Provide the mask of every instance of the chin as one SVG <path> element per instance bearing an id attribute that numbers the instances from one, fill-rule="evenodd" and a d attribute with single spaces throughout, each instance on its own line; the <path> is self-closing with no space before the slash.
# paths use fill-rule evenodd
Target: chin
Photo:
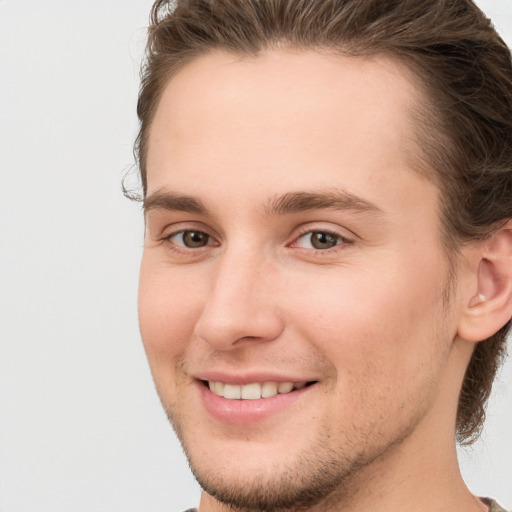
<path id="1" fill-rule="evenodd" d="M 332 496 L 336 491 L 337 501 L 344 482 L 352 473 L 351 469 L 342 468 L 337 457 L 329 457 L 328 450 L 324 454 L 317 452 L 295 454 L 294 459 L 269 460 L 262 462 L 258 456 L 258 463 L 244 464 L 240 457 L 235 461 L 223 461 L 205 460 L 206 456 L 199 454 L 191 454 L 189 449 L 185 449 L 193 473 L 203 490 L 216 500 L 237 510 L 274 512 L 281 511 L 299 511 L 326 502 L 328 496 Z"/>
<path id="2" fill-rule="evenodd" d="M 317 506 L 319 510 L 328 510 L 330 502 L 347 507 L 365 485 L 366 480 L 380 471 L 382 461 L 396 453 L 394 449 L 407 439 L 421 420 L 423 406 L 398 419 L 394 416 L 388 421 L 363 421 L 356 417 L 344 422 L 342 416 L 333 420 L 329 407 L 322 412 L 317 408 L 316 414 L 277 415 L 254 425 L 226 425 L 212 419 L 199 407 L 194 407 L 194 401 L 179 394 L 173 404 L 167 403 L 165 409 L 184 450 L 193 473 L 201 487 L 213 500 L 224 504 L 237 512 L 261 511 L 270 512 L 296 512 Z"/>
<path id="3" fill-rule="evenodd" d="M 308 436 L 307 443 L 284 437 L 277 445 L 238 439 L 217 444 L 213 437 L 189 435 L 191 430 L 175 424 L 175 417 L 172 422 L 183 447 L 193 474 L 204 491 L 217 501 L 231 507 L 234 511 L 296 512 L 316 506 L 327 508 L 330 502 L 337 503 L 347 502 L 357 489 L 356 483 L 360 470 L 380 456 L 383 450 L 367 453 L 363 451 L 347 456 L 330 446 L 332 438 L 327 431 Z M 304 445 L 299 449 L 298 444 Z"/>

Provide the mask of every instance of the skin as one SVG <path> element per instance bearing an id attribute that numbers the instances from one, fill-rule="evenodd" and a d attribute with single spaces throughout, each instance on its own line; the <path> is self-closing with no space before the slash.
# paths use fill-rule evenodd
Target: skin
<path id="1" fill-rule="evenodd" d="M 458 392 L 474 345 L 458 336 L 468 303 L 478 296 L 477 261 L 471 248 L 463 252 L 455 281 L 440 241 L 439 194 L 435 186 L 413 167 L 411 155 L 418 154 L 409 109 L 422 98 L 410 76 L 390 60 L 334 57 L 317 53 L 280 50 L 245 59 L 224 53 L 213 53 L 190 62 L 171 79 L 163 94 L 150 133 L 147 166 L 146 236 L 140 276 L 139 312 L 142 337 L 160 398 L 186 451 L 195 474 L 204 490 L 199 512 L 250 510 L 368 511 L 433 510 L 477 511 L 486 509 L 465 487 L 458 468 L 454 438 Z M 205 409 L 197 376 L 210 371 L 240 375 L 257 372 L 289 375 L 316 383 L 283 411 L 258 421 L 234 425 L 216 419 Z M 301 211 L 276 208 L 276 199 L 296 192 L 344 197 L 336 209 L 324 203 Z M 332 246 L 319 249 L 312 244 L 312 233 L 330 233 Z M 204 246 L 187 246 L 191 232 L 202 233 Z"/>

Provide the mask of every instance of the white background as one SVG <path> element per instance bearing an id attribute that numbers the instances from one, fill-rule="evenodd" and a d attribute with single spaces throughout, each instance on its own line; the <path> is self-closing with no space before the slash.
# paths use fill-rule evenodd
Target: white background
<path id="1" fill-rule="evenodd" d="M 131 148 L 137 129 L 135 110 L 139 68 L 151 0 L 0 0 L 0 512 L 175 512 L 196 504 L 200 494 L 155 395 L 139 337 L 136 315 L 137 276 L 143 233 L 140 207 L 124 199 L 119 188 L 122 175 L 133 163 Z M 485 436 L 473 450 L 460 453 L 465 476 L 475 493 L 495 496 L 507 507 L 512 509 L 512 364 L 506 365 L 492 400 Z M 482 0 L 481 4 L 504 36 L 512 44 L 512 0 Z"/>

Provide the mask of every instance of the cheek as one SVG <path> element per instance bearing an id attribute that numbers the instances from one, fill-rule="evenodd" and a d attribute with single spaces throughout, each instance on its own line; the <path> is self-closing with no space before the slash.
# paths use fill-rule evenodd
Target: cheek
<path id="1" fill-rule="evenodd" d="M 326 411 L 325 424 L 345 425 L 347 414 L 359 430 L 384 433 L 398 425 L 413 423 L 434 399 L 439 379 L 449 351 L 446 319 L 441 312 L 442 298 L 442 286 L 433 285 L 431 280 L 411 291 L 408 280 L 378 278 L 366 280 L 354 273 L 336 285 L 316 279 L 315 286 L 303 280 L 302 287 L 312 290 L 306 300 L 297 290 L 290 290 L 288 311 L 294 315 L 299 338 L 304 338 L 332 365 L 334 382 L 328 389 L 333 389 L 337 408 Z"/>
<path id="2" fill-rule="evenodd" d="M 289 283 L 301 283 L 287 289 L 287 311 L 300 323 L 298 327 L 321 352 L 337 366 L 339 371 L 354 375 L 354 378 L 368 378 L 368 374 L 377 370 L 380 376 L 391 381 L 395 380 L 398 369 L 405 374 L 414 375 L 425 361 L 429 361 L 439 349 L 439 344 L 450 339 L 442 309 L 444 282 L 436 275 L 426 275 L 422 270 L 405 272 L 399 261 L 371 272 L 353 267 L 322 275 L 303 275 L 295 280 L 290 279 Z M 423 275 L 423 279 L 417 279 L 416 275 Z M 442 340 L 443 332 L 447 340 Z"/>
<path id="3" fill-rule="evenodd" d="M 162 269 L 148 261 L 149 258 L 143 257 L 140 274 L 138 301 L 139 325 L 144 346 L 154 379 L 158 385 L 162 383 L 162 379 L 169 380 L 168 384 L 172 384 L 175 366 L 182 360 L 191 338 L 197 317 L 196 299 L 193 292 L 195 288 L 190 286 L 190 281 L 181 279 L 173 273 Z"/>

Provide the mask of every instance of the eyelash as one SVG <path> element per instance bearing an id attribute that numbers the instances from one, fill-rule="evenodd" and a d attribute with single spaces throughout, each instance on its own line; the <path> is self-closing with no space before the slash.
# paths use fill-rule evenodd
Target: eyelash
<path id="1" fill-rule="evenodd" d="M 215 239 L 205 231 L 198 229 L 180 229 L 169 234 L 161 238 L 160 241 L 166 244 L 167 248 L 172 251 L 179 254 L 185 255 L 189 255 L 193 252 L 194 253 L 204 252 L 200 250 L 205 248 L 218 245 L 218 243 L 214 245 L 208 243 L 204 246 L 195 248 L 184 246 L 186 245 L 180 245 L 172 241 L 173 238 L 180 234 L 183 236 L 187 233 L 195 233 L 205 235 L 208 237 L 208 242 Z"/>
<path id="2" fill-rule="evenodd" d="M 319 229 L 304 228 L 304 229 L 294 240 L 289 246 L 292 247 L 297 244 L 299 240 L 307 235 L 311 235 L 318 233 L 330 236 L 337 240 L 337 242 L 333 247 L 324 249 L 306 248 L 301 248 L 304 255 L 315 257 L 325 257 L 344 249 L 348 245 L 352 245 L 355 241 L 333 230 L 319 228 Z"/>
<path id="3" fill-rule="evenodd" d="M 303 254 L 308 256 L 321 257 L 343 250 L 344 246 L 353 244 L 355 242 L 335 231 L 327 229 L 318 229 L 304 228 L 287 247 L 302 249 Z M 216 239 L 205 231 L 198 229 L 180 229 L 169 234 L 161 238 L 162 242 L 166 243 L 168 249 L 176 253 L 184 255 L 189 255 L 193 253 L 198 254 L 208 247 L 215 247 L 219 245 L 217 241 L 214 245 L 209 242 Z M 308 235 L 312 235 L 318 233 L 332 237 L 338 241 L 333 247 L 321 249 L 299 247 L 296 245 L 300 239 Z M 208 237 L 208 241 L 206 245 L 195 248 L 177 244 L 171 240 L 178 235 L 184 236 L 187 233 L 196 233 L 204 235 Z"/>

